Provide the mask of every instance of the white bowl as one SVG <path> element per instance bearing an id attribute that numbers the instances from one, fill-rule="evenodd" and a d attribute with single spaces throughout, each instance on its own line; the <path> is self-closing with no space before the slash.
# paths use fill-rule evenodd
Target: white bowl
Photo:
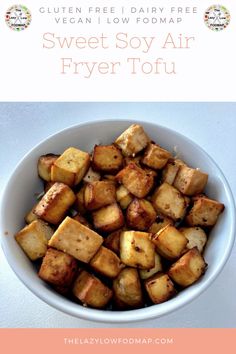
<path id="1" fill-rule="evenodd" d="M 5 189 L 2 202 L 1 215 L 2 246 L 6 257 L 11 267 L 24 284 L 37 296 L 50 305 L 72 316 L 89 320 L 115 323 L 137 321 L 159 317 L 180 308 L 200 295 L 213 281 L 219 274 L 228 259 L 233 246 L 235 231 L 235 210 L 233 197 L 228 184 L 223 174 L 211 157 L 192 141 L 178 133 L 158 125 L 145 122 L 139 122 L 153 140 L 170 151 L 177 149 L 181 158 L 194 167 L 198 167 L 209 174 L 209 180 L 206 191 L 209 196 L 224 203 L 225 209 L 218 222 L 212 231 L 204 254 L 208 267 L 205 275 L 196 283 L 181 292 L 174 298 L 164 303 L 141 309 L 126 311 L 109 311 L 86 308 L 58 294 L 49 288 L 47 284 L 39 279 L 31 262 L 25 255 L 14 239 L 14 234 L 24 226 L 24 216 L 32 206 L 35 201 L 34 193 L 42 191 L 42 185 L 37 174 L 37 160 L 40 155 L 48 153 L 60 153 L 69 146 L 76 146 L 86 151 L 91 151 L 94 145 L 100 143 L 107 144 L 111 142 L 134 121 L 120 120 L 103 120 L 77 125 L 64 130 L 50 137 L 31 150 L 19 163 L 11 177 Z"/>

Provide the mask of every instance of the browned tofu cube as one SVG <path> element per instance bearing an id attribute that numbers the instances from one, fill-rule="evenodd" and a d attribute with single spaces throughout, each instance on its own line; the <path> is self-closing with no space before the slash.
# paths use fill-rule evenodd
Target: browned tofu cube
<path id="1" fill-rule="evenodd" d="M 101 245 L 103 241 L 102 237 L 92 230 L 83 225 L 77 221 L 67 216 L 57 229 L 50 240 L 49 245 L 50 246 L 69 254 L 75 258 L 83 262 L 88 263 L 92 258 L 98 250 Z"/>
<path id="2" fill-rule="evenodd" d="M 97 253 L 95 255 L 91 260 L 89 264 L 94 270 L 103 275 L 108 277 L 109 278 L 113 278 L 117 277 L 120 272 L 124 267 L 124 266 L 121 262 L 119 257 L 112 251 L 109 249 L 105 247 L 101 246 Z"/>
<path id="3" fill-rule="evenodd" d="M 34 221 L 38 219 L 38 217 L 34 214 L 34 210 L 38 203 L 36 203 L 30 211 L 26 214 L 25 218 L 24 218 L 26 223 L 29 224 Z"/>
<path id="4" fill-rule="evenodd" d="M 168 161 L 171 157 L 171 153 L 168 151 L 153 143 L 150 143 L 147 147 L 144 153 L 143 160 L 142 158 L 142 163 L 146 165 L 151 168 L 156 169 L 161 169 L 166 165 Z"/>
<path id="5" fill-rule="evenodd" d="M 89 228 L 92 228 L 92 226 L 85 217 L 79 214 L 77 214 L 72 217 L 72 218 L 77 221 Z"/>
<path id="6" fill-rule="evenodd" d="M 133 195 L 139 198 L 143 198 L 149 193 L 152 188 L 154 183 L 154 179 L 153 175 L 145 171 L 133 163 L 131 163 L 128 165 L 119 172 L 116 176 L 116 178 L 118 182 L 123 184 Z"/>
<path id="7" fill-rule="evenodd" d="M 51 171 L 51 180 L 57 182 L 61 182 L 71 186 L 77 185 L 81 181 L 85 175 L 89 167 L 90 163 L 90 158 L 89 154 L 73 147 L 70 147 L 64 151 L 62 155 L 56 160 L 52 166 Z"/>
<path id="8" fill-rule="evenodd" d="M 106 237 L 103 244 L 104 244 L 104 246 L 110 249 L 118 255 L 120 254 L 120 235 L 123 230 L 121 229 L 113 232 Z"/>
<path id="9" fill-rule="evenodd" d="M 186 287 L 196 282 L 205 271 L 207 265 L 204 259 L 200 253 L 197 248 L 193 248 L 186 253 L 170 267 L 168 274 L 173 281 L 183 287 Z"/>
<path id="10" fill-rule="evenodd" d="M 43 260 L 38 274 L 40 278 L 49 283 L 56 285 L 65 287 L 70 286 L 73 280 L 77 270 L 77 262 L 75 258 L 63 252 L 56 250 L 52 248 L 49 248 Z"/>
<path id="11" fill-rule="evenodd" d="M 158 272 L 161 272 L 163 270 L 161 258 L 159 254 L 155 253 L 155 264 L 153 268 L 149 269 L 141 269 L 139 270 L 140 278 L 144 280 L 149 278 Z"/>
<path id="12" fill-rule="evenodd" d="M 112 204 L 104 207 L 93 212 L 92 215 L 93 222 L 95 229 L 97 229 L 104 232 L 111 232 L 116 230 L 122 227 L 124 223 L 124 217 L 122 212 L 118 204 L 114 203 Z"/>
<path id="13" fill-rule="evenodd" d="M 162 303 L 170 299 L 171 298 L 175 295 L 176 295 L 176 291 L 173 283 L 167 274 L 159 273 L 145 281 L 145 287 L 148 294 L 152 302 L 156 304 Z"/>
<path id="14" fill-rule="evenodd" d="M 73 293 L 75 297 L 81 301 L 84 305 L 89 306 L 95 308 L 104 308 L 112 298 L 112 291 L 98 279 L 98 278 L 84 270 L 80 272 L 80 273 L 75 281 L 73 288 Z"/>
<path id="15" fill-rule="evenodd" d="M 174 187 L 175 187 L 181 192 L 186 195 L 191 196 L 201 193 L 204 189 L 207 183 L 208 179 L 208 174 L 202 172 L 198 169 L 194 169 L 189 167 L 185 165 L 181 166 L 174 181 Z"/>
<path id="16" fill-rule="evenodd" d="M 74 192 L 66 185 L 62 183 L 54 183 L 53 185 L 38 203 L 34 210 L 35 215 L 44 220 L 53 224 L 57 224 L 62 221 L 67 211 L 75 201 L 76 199 Z"/>
<path id="17" fill-rule="evenodd" d="M 116 306 L 121 309 L 132 308 L 137 308 L 142 307 L 143 303 L 143 298 L 140 280 L 137 269 L 131 268 L 124 268 L 120 273 L 116 279 L 114 279 L 113 284 L 114 298 Z"/>
<path id="18" fill-rule="evenodd" d="M 44 155 L 40 156 L 37 167 L 38 169 L 38 174 L 43 180 L 48 182 L 51 181 L 51 168 L 54 162 L 58 159 L 59 155 L 49 154 Z"/>
<path id="19" fill-rule="evenodd" d="M 182 233 L 173 226 L 169 225 L 166 226 L 166 227 L 162 229 L 156 234 L 152 237 L 152 242 L 154 243 L 158 253 L 164 257 L 170 260 L 173 260 L 179 257 L 180 257 L 188 242 L 188 241 Z"/>
<path id="20" fill-rule="evenodd" d="M 116 200 L 116 189 L 114 183 L 109 181 L 94 181 L 96 182 L 89 183 L 85 186 L 84 195 L 84 204 L 86 209 L 89 210 L 95 210 L 107 205 L 114 203 Z"/>
<path id="21" fill-rule="evenodd" d="M 15 239 L 26 254 L 32 261 L 36 260 L 43 257 L 46 254 L 48 242 L 53 234 L 53 230 L 47 224 L 40 220 L 35 220 L 25 227 L 15 235 Z"/>
<path id="22" fill-rule="evenodd" d="M 84 193 L 86 185 L 85 185 L 81 187 L 79 191 L 76 195 L 76 197 L 75 206 L 78 211 L 81 215 L 84 215 L 86 212 L 85 204 L 84 199 Z"/>
<path id="23" fill-rule="evenodd" d="M 121 152 L 116 146 L 112 145 L 108 145 L 104 146 L 100 145 L 95 145 L 92 160 L 93 167 L 95 170 L 104 172 L 109 173 L 116 173 L 122 168 L 123 162 L 123 157 Z"/>
<path id="24" fill-rule="evenodd" d="M 132 195 L 126 187 L 122 185 L 121 185 L 117 188 L 116 193 L 116 199 L 117 201 L 120 205 L 122 209 L 126 209 L 133 199 L 133 197 Z"/>
<path id="25" fill-rule="evenodd" d="M 116 139 L 115 143 L 122 151 L 125 157 L 126 156 L 130 156 L 134 157 L 135 155 L 146 147 L 150 139 L 149 138 L 142 127 L 141 126 L 137 124 L 133 124 L 127 129 Z"/>
<path id="26" fill-rule="evenodd" d="M 168 217 L 172 218 L 175 221 L 179 220 L 183 218 L 186 212 L 186 207 L 187 207 L 185 198 L 184 197 L 176 188 L 172 186 L 167 183 L 163 183 L 158 187 L 154 193 L 152 200 L 154 206 L 157 212 L 159 212 L 163 214 Z"/>
<path id="27" fill-rule="evenodd" d="M 127 224 L 131 229 L 144 231 L 148 229 L 150 226 L 155 220 L 157 215 L 155 210 L 152 205 L 148 200 L 135 198 L 129 205 L 126 212 L 126 216 Z"/>
<path id="28" fill-rule="evenodd" d="M 98 172 L 93 170 L 92 167 L 89 167 L 89 168 L 83 179 L 83 182 L 87 183 L 92 182 L 99 181 L 101 178 L 101 174 Z"/>
<path id="29" fill-rule="evenodd" d="M 123 231 L 120 236 L 120 257 L 122 262 L 127 265 L 133 267 L 143 269 L 149 269 L 154 267 L 155 263 L 155 249 L 154 245 L 150 239 L 150 234 L 145 232 L 133 231 Z"/>
<path id="30" fill-rule="evenodd" d="M 173 185 L 175 179 L 179 170 L 180 166 L 176 159 L 168 161 L 168 162 L 164 168 L 162 172 L 162 180 L 163 184 L 165 182 L 171 185 Z"/>
<path id="31" fill-rule="evenodd" d="M 186 248 L 187 250 L 197 247 L 197 248 L 201 254 L 202 253 L 204 248 L 207 241 L 207 236 L 205 232 L 202 228 L 198 227 L 183 227 L 178 230 L 186 237 L 186 238 L 188 241 Z"/>
<path id="32" fill-rule="evenodd" d="M 163 228 L 168 225 L 173 225 L 174 223 L 174 221 L 170 218 L 160 214 L 158 214 L 156 219 L 154 223 L 149 227 L 148 232 L 155 234 L 161 230 Z"/>
<path id="33" fill-rule="evenodd" d="M 219 216 L 224 209 L 224 204 L 221 203 L 215 200 L 213 200 L 204 196 L 200 196 L 200 197 L 195 199 L 194 202 L 193 206 L 186 217 L 186 219 L 187 223 L 191 226 L 201 226 L 210 227 L 215 225 L 217 221 Z"/>

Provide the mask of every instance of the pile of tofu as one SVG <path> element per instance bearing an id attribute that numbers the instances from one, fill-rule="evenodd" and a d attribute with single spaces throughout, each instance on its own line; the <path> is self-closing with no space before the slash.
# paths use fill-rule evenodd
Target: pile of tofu
<path id="1" fill-rule="evenodd" d="M 159 304 L 170 299 L 185 288 L 196 282 L 205 273 L 207 265 L 202 254 L 210 233 L 224 208 L 223 204 L 203 194 L 209 177 L 206 173 L 190 166 L 159 145 L 150 139 L 141 125 L 134 124 L 129 127 L 110 145 L 96 145 L 91 154 L 76 147 L 69 147 L 60 155 L 49 154 L 38 157 L 38 173 L 44 184 L 44 194 L 25 217 L 27 225 L 15 235 L 15 239 L 29 258 L 39 265 L 38 274 L 41 279 L 51 285 L 54 290 L 77 301 L 84 306 L 101 309 L 105 308 L 122 310 L 139 308 L 152 304 Z"/>

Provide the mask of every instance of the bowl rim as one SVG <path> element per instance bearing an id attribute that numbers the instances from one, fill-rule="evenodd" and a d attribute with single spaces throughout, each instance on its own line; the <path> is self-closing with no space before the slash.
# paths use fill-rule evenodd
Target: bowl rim
<path id="1" fill-rule="evenodd" d="M 2 248 L 7 261 L 13 271 L 26 287 L 35 295 L 43 301 L 54 308 L 79 319 L 89 320 L 97 322 L 112 323 L 125 323 L 149 320 L 169 314 L 183 307 L 190 303 L 207 289 L 220 274 L 228 260 L 234 244 L 236 228 L 236 215 L 234 198 L 231 189 L 227 180 L 219 166 L 209 154 L 205 150 L 192 140 L 184 135 L 176 131 L 159 124 L 147 120 L 125 119 L 95 119 L 91 121 L 88 120 L 81 123 L 74 124 L 49 135 L 29 150 L 20 160 L 12 171 L 3 191 L 1 200 L 0 215 L 4 215 L 4 211 L 12 180 L 17 170 L 21 168 L 21 164 L 36 150 L 42 146 L 47 142 L 73 130 L 85 126 L 108 123 L 116 123 L 120 121 L 130 124 L 136 124 L 153 126 L 155 129 L 159 128 L 176 136 L 190 144 L 208 159 L 218 171 L 221 179 L 225 188 L 225 193 L 230 203 L 231 207 L 232 220 L 235 220 L 230 227 L 229 238 L 227 246 L 224 250 L 223 256 L 215 268 L 207 282 L 203 284 L 199 283 L 193 294 L 191 294 L 186 300 L 173 301 L 175 298 L 168 301 L 168 308 L 165 303 L 144 308 L 125 311 L 117 311 L 101 310 L 84 307 L 80 305 L 76 306 L 77 304 L 67 299 L 68 303 L 63 304 L 58 301 L 52 296 L 47 297 L 49 290 L 44 292 L 40 292 L 39 285 L 36 287 L 28 281 L 27 276 L 17 267 L 12 258 L 9 250 L 5 246 L 3 242 L 4 229 L 4 222 L 2 217 L 0 218 L 1 242 Z M 52 294 L 51 289 L 49 294 Z"/>

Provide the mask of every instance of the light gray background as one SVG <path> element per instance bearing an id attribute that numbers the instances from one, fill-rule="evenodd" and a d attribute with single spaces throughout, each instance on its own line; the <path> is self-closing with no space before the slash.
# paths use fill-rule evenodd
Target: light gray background
<path id="1" fill-rule="evenodd" d="M 236 170 L 235 165 L 236 143 L 236 103 L 225 103 L 0 103 L 0 198 L 4 186 L 18 161 L 36 144 L 50 135 L 64 128 L 81 122 L 107 118 L 114 119 L 119 118 L 136 119 L 152 121 L 182 133 L 197 143 L 210 154 L 223 171 L 230 184 L 234 196 L 236 196 Z M 158 319 L 136 323 L 120 325 L 122 327 L 236 327 L 236 246 L 222 273 L 208 290 L 192 303 L 174 313 Z M 64 314 L 50 307 L 32 294 L 17 278 L 9 267 L 1 250 L 0 251 L 0 327 L 107 327 L 107 325 L 77 319 Z"/>

